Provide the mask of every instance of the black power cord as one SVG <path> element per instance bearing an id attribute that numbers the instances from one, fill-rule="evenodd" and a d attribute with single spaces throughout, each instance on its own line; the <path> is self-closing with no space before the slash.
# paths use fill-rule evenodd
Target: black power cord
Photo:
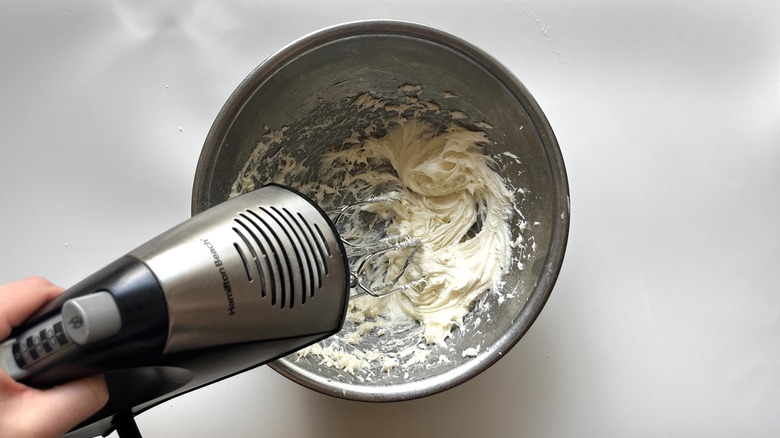
<path id="1" fill-rule="evenodd" d="M 113 423 L 120 438 L 142 438 L 142 436 L 135 421 L 135 416 L 128 410 L 117 413 L 113 417 Z"/>

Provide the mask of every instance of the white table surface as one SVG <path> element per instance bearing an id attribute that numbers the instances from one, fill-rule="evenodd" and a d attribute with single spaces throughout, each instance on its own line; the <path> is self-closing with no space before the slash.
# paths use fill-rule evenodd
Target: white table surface
<path id="1" fill-rule="evenodd" d="M 579 2 L 527 1 L 241 1 L 17 1 L 0 1 L 0 200 L 1 282 L 39 274 L 67 287 L 162 231 L 187 218 L 194 170 L 205 136 L 221 106 L 240 81 L 266 57 L 297 38 L 328 25 L 368 18 L 406 19 L 432 25 L 461 36 L 500 59 L 529 88 L 546 113 L 561 145 L 570 178 L 572 218 L 567 256 L 557 286 L 536 324 L 508 355 L 478 377 L 445 393 L 412 402 L 376 405 L 337 400 L 302 388 L 264 366 L 156 407 L 137 419 L 144 437 L 284 436 L 353 437 L 473 436 L 764 437 L 780 435 L 780 79 L 780 3 L 716 1 Z"/>

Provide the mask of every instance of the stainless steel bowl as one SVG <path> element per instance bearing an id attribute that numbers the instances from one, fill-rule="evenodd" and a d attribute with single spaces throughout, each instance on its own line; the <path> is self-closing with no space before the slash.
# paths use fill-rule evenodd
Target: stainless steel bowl
<path id="1" fill-rule="evenodd" d="M 450 34 L 423 25 L 393 21 L 365 21 L 331 27 L 302 38 L 267 59 L 240 84 L 219 113 L 205 141 L 196 172 L 192 200 L 193 215 L 228 199 L 234 181 L 258 143 L 268 132 L 286 127 L 287 139 L 276 146 L 315 165 L 320 154 L 349 136 L 356 128 L 382 115 L 376 112 L 356 113 L 350 103 L 365 91 L 390 101 L 401 97 L 398 90 L 405 85 L 421 85 L 420 97 L 439 105 L 447 117 L 431 117 L 429 123 L 458 123 L 472 129 L 484 130 L 492 142 L 491 153 L 501 161 L 501 171 L 514 187 L 525 189 L 517 203 L 528 222 L 535 225 L 528 230 L 512 230 L 533 239 L 535 250 L 527 254 L 523 269 L 514 268 L 505 275 L 505 295 L 487 294 L 449 341 L 449 362 L 411 368 L 402 373 L 379 373 L 367 378 L 324 366 L 315 358 L 299 358 L 294 354 L 271 363 L 271 367 L 292 380 L 320 392 L 342 398 L 369 401 L 395 401 L 422 397 L 446 390 L 484 371 L 515 345 L 539 315 L 552 290 L 563 260 L 569 228 L 569 194 L 566 174 L 559 147 L 547 119 L 529 92 L 511 72 L 482 50 Z M 461 354 L 466 348 L 479 345 L 478 354 Z M 452 110 L 467 117 L 452 118 Z"/>

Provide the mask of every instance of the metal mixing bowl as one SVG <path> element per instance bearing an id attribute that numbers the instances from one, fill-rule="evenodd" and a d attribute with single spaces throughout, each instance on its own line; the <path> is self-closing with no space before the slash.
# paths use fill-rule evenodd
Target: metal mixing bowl
<path id="1" fill-rule="evenodd" d="M 551 127 L 538 104 L 514 75 L 482 50 L 448 33 L 417 24 L 393 21 L 366 21 L 327 28 L 298 40 L 263 62 L 238 86 L 218 115 L 206 139 L 197 167 L 192 198 L 193 215 L 228 199 L 235 179 L 264 135 L 285 127 L 286 139 L 275 146 L 315 166 L 321 153 L 345 140 L 357 127 L 375 122 L 382 112 L 358 111 L 351 105 L 359 94 L 368 92 L 387 101 L 404 98 L 404 85 L 420 85 L 419 97 L 443 109 L 428 118 L 430 123 L 457 123 L 467 128 L 485 131 L 492 143 L 489 152 L 499 160 L 500 170 L 514 188 L 522 188 L 516 203 L 531 226 L 528 230 L 513 229 L 513 236 L 531 240 L 535 249 L 526 253 L 522 268 L 514 267 L 505 276 L 504 294 L 488 293 L 454 332 L 446 347 L 430 356 L 447 355 L 448 360 L 412 367 L 398 373 L 373 373 L 367 378 L 322 365 L 316 358 L 292 355 L 275 361 L 269 366 L 301 385 L 341 398 L 370 401 L 397 401 L 427 396 L 455 386 L 482 372 L 505 354 L 522 337 L 540 313 L 551 292 L 563 260 L 569 225 L 569 193 L 563 160 Z M 467 348 L 479 346 L 477 354 L 464 354 Z"/>

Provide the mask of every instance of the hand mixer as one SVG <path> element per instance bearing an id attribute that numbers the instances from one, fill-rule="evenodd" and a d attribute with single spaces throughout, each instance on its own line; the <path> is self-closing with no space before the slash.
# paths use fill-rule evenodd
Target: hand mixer
<path id="1" fill-rule="evenodd" d="M 185 221 L 135 249 L 64 292 L 13 331 L 9 339 L 0 344 L 0 365 L 11 377 L 30 386 L 45 387 L 105 371 L 110 396 L 106 407 L 65 436 L 84 437 L 110 433 L 115 428 L 121 436 L 139 436 L 132 417 L 169 399 L 262 364 L 316 342 L 338 332 L 343 324 L 352 287 L 376 295 L 390 294 L 414 284 L 392 286 L 398 279 L 379 282 L 381 289 L 372 291 L 373 280 L 361 280 L 376 253 L 419 245 L 417 241 L 384 240 L 370 249 L 362 248 L 357 252 L 358 269 L 350 272 L 348 253 L 334 223 L 341 221 L 345 209 L 338 210 L 333 220 L 315 203 L 289 188 L 272 184 L 231 199 Z"/>

